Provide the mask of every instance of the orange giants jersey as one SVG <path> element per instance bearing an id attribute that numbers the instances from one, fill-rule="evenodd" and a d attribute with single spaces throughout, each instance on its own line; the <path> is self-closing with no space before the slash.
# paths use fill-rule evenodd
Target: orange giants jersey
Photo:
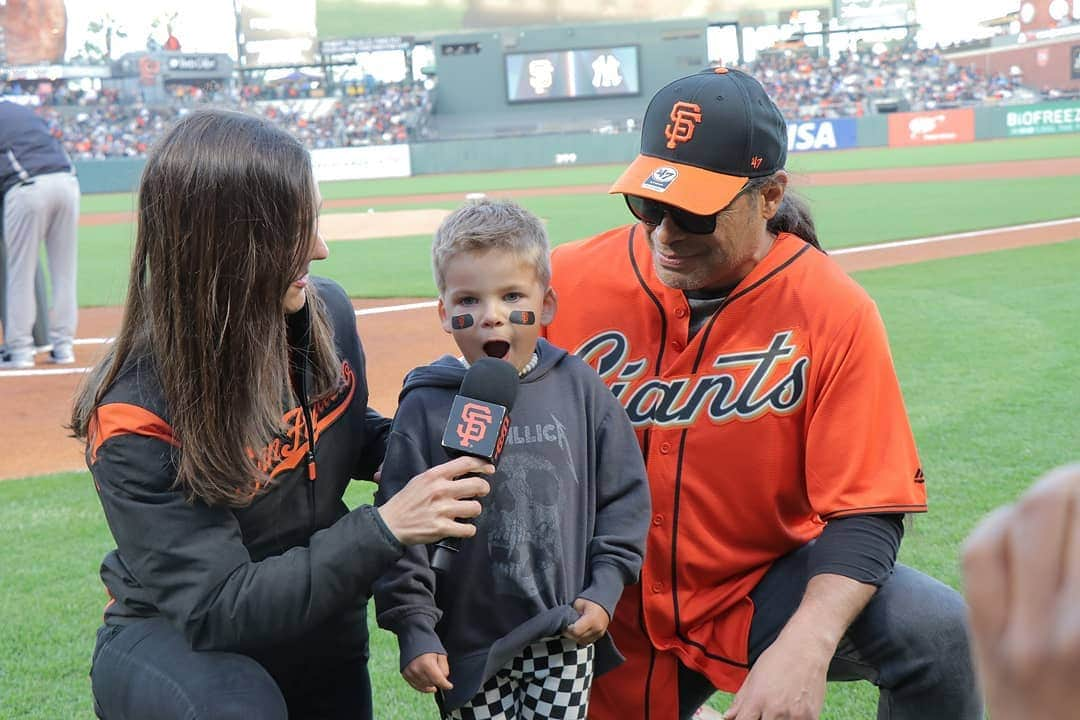
<path id="1" fill-rule="evenodd" d="M 721 689 L 736 691 L 746 674 L 748 632 L 754 609 L 748 595 L 775 559 L 817 537 L 828 519 L 854 514 L 926 511 L 925 485 L 882 322 L 872 299 L 828 257 L 792 234 L 781 234 L 764 260 L 734 289 L 718 312 L 688 341 L 690 309 L 682 292 L 668 288 L 656 277 L 643 226 L 633 225 L 554 250 L 553 283 L 560 301 L 558 315 L 545 332 L 550 340 L 579 354 L 596 368 L 626 410 L 635 428 L 647 463 L 654 511 L 640 584 L 643 623 L 654 648 L 672 651 L 687 665 L 704 673 Z"/>

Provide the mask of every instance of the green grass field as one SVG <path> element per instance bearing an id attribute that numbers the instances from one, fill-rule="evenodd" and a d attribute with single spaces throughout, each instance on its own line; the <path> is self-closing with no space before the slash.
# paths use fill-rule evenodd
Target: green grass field
<path id="1" fill-rule="evenodd" d="M 934 147 L 878 148 L 824 152 L 792 153 L 788 165 L 798 183 L 800 174 L 852 170 L 1050 159 L 1080 155 L 1077 135 L 1059 135 L 982 142 Z M 509 190 L 524 188 L 544 188 L 612 183 L 623 169 L 623 165 L 602 165 L 468 173 L 380 179 L 376 181 L 345 181 L 322 184 L 321 190 L 325 199 L 381 197 L 398 195 L 455 192 Z M 107 193 L 82 197 L 83 213 L 132 212 L 136 205 L 131 193 Z"/>
<path id="2" fill-rule="evenodd" d="M 1013 499 L 1044 469 L 1078 458 L 1080 386 L 1075 381 L 1075 359 L 1080 351 L 1075 315 L 1080 299 L 1075 270 L 1080 264 L 1080 239 L 1071 242 L 870 271 L 856 275 L 881 307 L 928 480 L 931 512 L 916 519 L 906 536 L 900 558 L 957 588 L 959 544 L 980 517 L 993 507 Z M 88 670 L 93 638 L 106 597 L 96 574 L 102 556 L 113 546 L 87 473 L 75 473 L 0 482 L 0 525 L 4 530 L 6 560 L 0 567 L 0 605 L 6 626 L 0 637 L 0 718 L 91 718 Z M 829 248 L 1074 215 L 1080 178 L 946 184 L 816 188 L 808 193 Z M 332 244 L 332 258 L 317 271 L 341 280 L 353 295 L 428 295 L 430 290 L 426 237 Z M 127 224 L 81 228 L 81 299 L 84 305 L 119 302 L 132 229 Z M 579 196 L 528 198 L 524 203 L 547 219 L 554 240 L 561 243 L 626 220 L 626 213 L 618 198 Z M 371 668 L 379 718 L 412 720 L 437 717 L 429 698 L 417 695 L 398 677 L 395 639 L 373 627 Z M 535 176 L 506 173 L 417 179 L 417 190 L 401 183 L 391 193 L 496 189 L 476 182 L 548 183 L 555 175 L 539 170 Z M 866 720 L 875 716 L 876 692 L 867 684 L 831 685 L 823 719 Z M 939 148 L 952 156 L 961 147 L 976 148 L 984 161 L 1048 151 L 1051 146 L 1026 140 Z M 560 184 L 599 182 L 616 168 L 577 168 L 559 172 L 592 180 L 563 180 Z M 370 485 L 358 484 L 346 499 L 354 505 L 370 499 Z M 909 155 L 866 150 L 879 163 L 908 161 Z M 86 212 L 98 201 L 114 202 L 130 196 L 86 197 Z M 728 699 L 718 694 L 712 704 L 723 708 Z M 1064 145 L 1052 145 L 1056 155 L 1068 154 Z M 869 162 L 846 152 L 850 163 Z"/>
<path id="3" fill-rule="evenodd" d="M 864 272 L 857 276 L 877 300 L 891 336 L 895 358 L 929 483 L 932 512 L 917 519 L 904 540 L 902 559 L 956 587 L 958 546 L 977 520 L 991 508 L 1015 497 L 1039 471 L 1074 458 L 1080 423 L 1074 408 L 1080 404 L 1080 388 L 1075 381 L 1074 359 L 1080 352 L 1080 334 L 1075 332 L 1076 285 L 1074 268 L 1080 263 L 1080 240 L 1068 243 Z M 74 473 L 0 483 L 0 527 L 4 527 L 6 554 L 0 597 L 6 628 L 0 636 L 0 717 L 90 718 L 87 672 L 92 639 L 106 598 L 95 572 L 111 541 L 87 473 Z M 398 676 L 394 638 L 373 628 L 372 664 L 376 696 L 384 718 L 435 718 L 429 703 L 405 686 Z M 873 717 L 874 693 L 869 686 L 839 685 L 831 687 L 825 719 L 862 720 Z M 353 505 L 369 500 L 370 485 L 358 484 L 348 498 Z"/>
<path id="4" fill-rule="evenodd" d="M 1078 214 L 1075 199 L 1080 192 L 1080 176 L 1068 177 L 940 183 L 805 187 L 800 191 L 811 201 L 825 247 L 834 248 L 1068 217 Z M 330 259 L 315 266 L 318 273 L 334 278 L 354 296 L 376 297 L 431 296 L 434 292 L 428 258 L 429 236 L 332 243 Z M 1076 135 L 986 142 L 930 148 L 881 148 L 830 153 L 808 153 L 792 155 L 793 187 L 799 191 L 799 174 L 831 170 L 1053 158 L 1077 154 Z M 322 185 L 324 199 L 359 198 L 409 194 L 456 193 L 463 200 L 467 192 L 604 184 L 614 181 L 622 166 L 594 166 L 329 183 Z M 84 306 L 120 304 L 126 288 L 127 258 L 134 235 L 133 223 L 80 227 L 79 301 Z M 595 193 L 520 198 L 520 202 L 545 220 L 554 245 L 578 239 L 630 220 L 622 198 Z M 83 213 L 131 212 L 136 204 L 131 194 L 90 195 L 83 199 Z M 389 209 L 454 208 L 460 200 L 396 205 Z M 330 209 L 325 212 L 363 212 L 362 207 Z"/>
<path id="5" fill-rule="evenodd" d="M 1076 198 L 1080 193 L 1080 176 L 1023 180 L 984 180 L 965 183 L 944 183 L 814 187 L 802 192 L 812 203 L 823 244 L 831 249 L 966 230 L 988 228 L 1075 216 L 1077 212 Z M 431 238 L 426 236 L 332 242 L 328 259 L 313 266 L 313 272 L 334 278 L 353 296 L 378 297 L 433 296 L 435 289 L 430 273 L 429 251 Z M 80 227 L 79 300 L 83 306 L 119 304 L 126 289 L 127 263 L 134 232 L 134 224 Z M 523 197 L 518 201 L 545 220 L 553 245 L 585 237 L 631 220 L 622 198 L 600 194 Z M 456 201 L 393 206 L 397 209 L 431 207 L 454 208 Z"/>

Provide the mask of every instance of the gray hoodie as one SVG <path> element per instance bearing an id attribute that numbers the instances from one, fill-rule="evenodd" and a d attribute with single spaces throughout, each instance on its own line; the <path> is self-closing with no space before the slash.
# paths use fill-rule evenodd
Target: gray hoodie
<path id="1" fill-rule="evenodd" d="M 489 679 L 534 640 L 557 635 L 579 616 L 571 605 L 579 596 L 600 604 L 610 617 L 625 585 L 638 581 L 650 511 L 646 472 L 635 436 L 622 408 L 594 371 L 578 358 L 540 338 L 538 366 L 522 379 L 505 447 L 478 519 L 476 536 L 463 541 L 448 574 L 437 577 L 430 567 L 427 547 L 414 547 L 375 584 L 378 623 L 398 636 L 402 670 L 413 658 L 428 652 L 447 654 L 453 688 L 440 698 L 443 711 L 453 710 L 469 701 Z M 407 375 L 388 445 L 377 502 L 381 503 L 403 487 L 413 476 L 449 459 L 441 444 L 452 402 L 466 372 L 460 360 L 446 356 Z M 622 659 L 607 634 L 596 644 L 595 675 L 615 667 Z"/>

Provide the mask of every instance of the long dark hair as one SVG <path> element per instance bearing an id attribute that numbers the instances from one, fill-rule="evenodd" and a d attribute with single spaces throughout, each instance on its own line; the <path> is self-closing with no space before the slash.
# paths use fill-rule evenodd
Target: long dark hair
<path id="1" fill-rule="evenodd" d="M 140 182 L 138 225 L 122 326 L 114 344 L 92 372 L 76 398 L 71 425 L 76 437 L 87 438 L 99 403 L 128 360 L 149 355 L 164 394 L 174 437 L 178 442 L 176 485 L 192 500 L 236 506 L 249 503 L 266 478 L 256 465 L 258 452 L 282 430 L 283 402 L 290 394 L 288 345 L 283 301 L 287 290 L 308 263 L 318 221 L 310 155 L 293 137 L 262 120 L 239 112 L 200 111 L 180 121 L 151 152 Z M 308 286 L 314 397 L 332 393 L 340 384 L 340 370 L 324 308 L 312 286 Z"/>
<path id="2" fill-rule="evenodd" d="M 796 235 L 818 249 L 823 251 L 819 242 L 814 221 L 808 204 L 805 199 L 795 193 L 787 186 L 781 203 L 775 215 L 767 222 L 767 230 L 775 235 L 784 232 Z M 752 193 L 776 182 L 775 176 L 769 175 L 764 177 L 751 179 L 744 187 L 743 192 Z"/>

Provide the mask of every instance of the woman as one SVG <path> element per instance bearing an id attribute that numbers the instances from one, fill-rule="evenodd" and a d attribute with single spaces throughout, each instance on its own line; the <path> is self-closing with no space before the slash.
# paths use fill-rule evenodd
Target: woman
<path id="1" fill-rule="evenodd" d="M 340 286 L 308 277 L 308 264 L 329 254 L 317 230 L 318 196 L 308 154 L 294 138 L 258 119 L 237 113 L 212 111 L 190 115 L 166 135 L 148 159 L 139 190 L 139 222 L 123 323 L 115 343 L 76 399 L 72 428 L 87 444 L 87 459 L 117 548 L 106 556 L 100 572 L 110 597 L 95 648 L 92 675 L 96 711 L 102 718 L 371 718 L 365 606 L 374 579 L 402 555 L 404 545 L 474 534 L 473 526 L 453 520 L 477 515 L 488 483 L 478 478 L 452 480 L 470 470 L 494 471 L 477 459 L 461 458 L 412 479 L 405 497 L 348 511 L 341 498 L 350 478 L 370 478 L 382 460 L 389 422 L 367 407 L 364 358 L 351 305 Z"/>

